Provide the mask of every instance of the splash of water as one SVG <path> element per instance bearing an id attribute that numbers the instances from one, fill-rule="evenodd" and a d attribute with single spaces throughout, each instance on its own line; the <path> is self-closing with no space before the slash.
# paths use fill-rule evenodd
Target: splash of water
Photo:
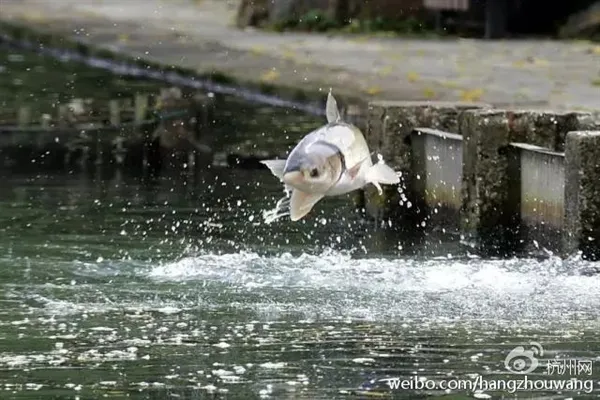
<path id="1" fill-rule="evenodd" d="M 290 215 L 290 208 L 289 210 L 290 202 L 290 197 L 286 195 L 279 200 L 278 201 L 273 209 L 263 211 L 263 218 L 265 223 L 270 224 L 275 221 L 286 216 Z"/>
<path id="2" fill-rule="evenodd" d="M 151 280 L 163 282 L 198 281 L 232 287 L 250 297 L 259 293 L 268 293 L 272 301 L 267 304 L 254 304 L 258 311 L 294 311 L 310 316 L 343 316 L 381 320 L 385 320 L 428 317 L 436 320 L 473 321 L 506 324 L 526 321 L 530 325 L 535 323 L 548 324 L 552 321 L 564 323 L 586 320 L 600 306 L 599 275 L 584 273 L 589 263 L 579 260 L 562 260 L 557 257 L 544 260 L 527 259 L 487 260 L 476 258 L 457 259 L 444 257 L 425 260 L 406 258 L 389 260 L 381 258 L 359 259 L 334 251 L 314 255 L 304 254 L 297 256 L 285 253 L 275 257 L 265 257 L 255 253 L 244 253 L 215 255 L 203 254 L 156 266 L 145 273 Z"/>

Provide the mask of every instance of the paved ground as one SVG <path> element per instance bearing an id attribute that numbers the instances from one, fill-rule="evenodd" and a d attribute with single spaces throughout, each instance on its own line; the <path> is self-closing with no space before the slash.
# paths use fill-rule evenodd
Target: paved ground
<path id="1" fill-rule="evenodd" d="M 600 109 L 600 46 L 584 42 L 445 40 L 394 39 L 300 34 L 279 34 L 233 28 L 232 24 L 236 1 L 204 0 L 195 3 L 188 0 L 100 0 L 96 1 L 66 0 L 0 0 L 0 20 L 25 20 L 42 28 L 86 38 L 95 44 L 165 63 L 194 68 L 201 72 L 215 70 L 225 72 L 241 80 L 256 82 L 262 80 L 302 88 L 332 87 L 339 93 L 398 100 L 438 99 L 443 100 L 478 100 L 493 103 L 521 103 L 546 108 Z"/>

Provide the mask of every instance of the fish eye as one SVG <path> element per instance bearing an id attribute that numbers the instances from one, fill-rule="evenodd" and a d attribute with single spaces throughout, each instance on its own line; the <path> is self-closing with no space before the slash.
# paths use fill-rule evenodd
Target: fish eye
<path id="1" fill-rule="evenodd" d="M 318 177 L 319 173 L 318 169 L 316 168 L 314 168 L 310 170 L 310 178 L 311 176 L 313 178 Z"/>

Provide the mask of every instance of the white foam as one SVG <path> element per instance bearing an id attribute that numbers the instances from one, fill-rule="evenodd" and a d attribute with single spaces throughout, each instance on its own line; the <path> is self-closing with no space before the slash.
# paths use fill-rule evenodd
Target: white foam
<path id="1" fill-rule="evenodd" d="M 427 316 L 433 318 L 512 320 L 524 318 L 543 322 L 553 318 L 561 320 L 593 314 L 600 306 L 600 275 L 585 276 L 578 272 L 591 264 L 578 260 L 562 260 L 555 258 L 545 260 L 523 259 L 494 260 L 472 259 L 437 259 L 419 260 L 407 258 L 396 259 L 370 258 L 355 259 L 343 253 L 330 251 L 317 255 L 302 254 L 298 256 L 283 254 L 272 257 L 265 257 L 255 253 L 243 252 L 219 255 L 207 254 L 184 258 L 154 267 L 148 272 L 151 279 L 159 281 L 202 281 L 204 286 L 210 282 L 228 285 L 234 290 L 271 296 L 273 301 L 252 304 L 256 309 L 266 313 L 301 312 L 323 316 L 355 317 L 385 320 L 392 318 L 415 318 Z M 241 307 L 249 304 L 237 304 Z"/>

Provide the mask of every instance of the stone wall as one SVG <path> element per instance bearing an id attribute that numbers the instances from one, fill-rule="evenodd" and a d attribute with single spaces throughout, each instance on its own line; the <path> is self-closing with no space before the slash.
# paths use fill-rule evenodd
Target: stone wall
<path id="1" fill-rule="evenodd" d="M 416 103 L 380 101 L 370 103 L 366 137 L 371 151 L 381 153 L 386 161 L 403 175 L 402 185 L 398 188 L 388 187 L 382 200 L 372 188 L 365 188 L 366 208 L 373 217 L 391 219 L 398 223 L 416 228 L 428 226 L 434 213 L 445 212 L 459 215 L 458 231 L 479 250 L 498 255 L 508 255 L 531 243 L 558 243 L 553 250 L 566 252 L 580 250 L 589 258 L 600 257 L 600 208 L 600 181 L 595 160 L 599 133 L 588 132 L 600 129 L 600 115 L 588 112 L 552 112 L 495 109 L 489 106 L 430 102 Z M 558 229 L 565 240 L 538 240 L 535 235 L 552 231 L 545 228 Z M 455 149 L 461 147 L 462 155 L 459 165 Z M 450 133 L 445 140 L 443 130 Z M 460 200 L 454 197 L 459 190 Z M 461 181 L 461 188 L 454 187 Z"/>

